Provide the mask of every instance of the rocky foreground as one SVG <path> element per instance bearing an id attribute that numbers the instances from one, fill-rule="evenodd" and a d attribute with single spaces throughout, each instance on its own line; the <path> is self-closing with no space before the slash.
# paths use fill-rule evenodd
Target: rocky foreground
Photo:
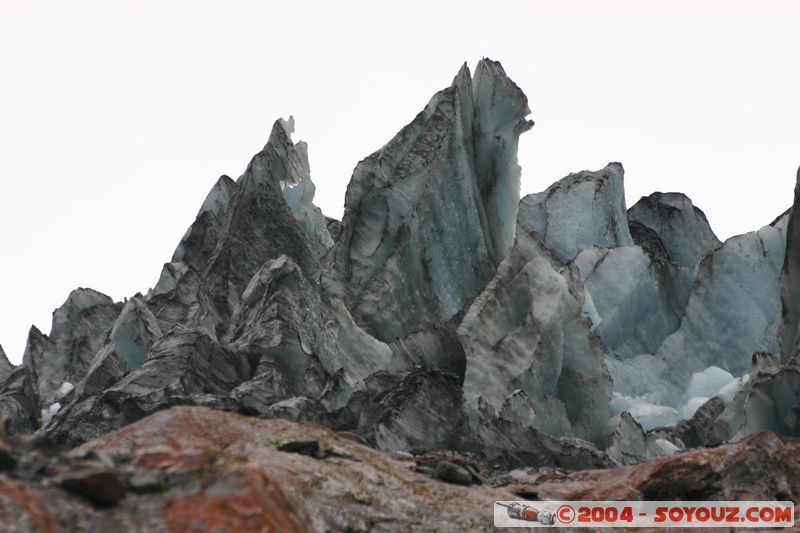
<path id="1" fill-rule="evenodd" d="M 558 468 L 528 468 L 502 473 L 486 469 L 474 456 L 430 450 L 384 453 L 354 441 L 351 434 L 333 432 L 311 423 L 296 423 L 279 419 L 265 420 L 199 407 L 173 407 L 62 453 L 21 443 L 0 449 L 0 520 L 4 531 L 56 532 L 61 531 L 281 531 L 492 531 L 493 501 L 518 499 L 601 500 L 663 499 L 796 500 L 800 497 L 800 440 L 763 431 L 739 443 L 651 460 L 634 466 L 574 472 Z"/>

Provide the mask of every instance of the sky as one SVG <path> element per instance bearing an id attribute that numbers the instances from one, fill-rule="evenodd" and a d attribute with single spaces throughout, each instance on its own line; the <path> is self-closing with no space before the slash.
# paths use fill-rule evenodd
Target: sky
<path id="1" fill-rule="evenodd" d="M 473 68 L 482 56 L 498 60 L 528 96 L 535 127 L 521 138 L 522 194 L 540 191 L 572 171 L 599 169 L 612 160 L 624 163 L 628 206 L 654 191 L 681 191 L 705 211 L 716 234 L 723 239 L 766 225 L 791 205 L 800 152 L 800 1 L 757 0 L 405 2 L 375 0 L 362 2 L 148 1 L 46 1 L 0 0 L 0 342 L 12 363 L 20 362 L 31 323 L 49 333 L 52 313 L 75 287 L 91 287 L 119 300 L 152 287 L 212 185 L 222 173 L 236 178 L 266 142 L 274 119 L 295 116 L 295 140 L 307 141 L 317 203 L 328 216 L 341 218 L 345 188 L 356 163 L 383 145 L 419 112 L 435 92 L 449 85 L 463 61 Z"/>

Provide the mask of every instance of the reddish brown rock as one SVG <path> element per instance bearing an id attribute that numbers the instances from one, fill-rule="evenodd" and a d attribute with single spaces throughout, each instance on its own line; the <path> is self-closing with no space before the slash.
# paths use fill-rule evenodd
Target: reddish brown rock
<path id="1" fill-rule="evenodd" d="M 507 488 L 514 492 L 535 493 L 541 499 L 568 500 L 793 500 L 800 501 L 800 438 L 785 437 L 763 430 L 741 442 L 713 448 L 700 449 L 677 455 L 661 457 L 631 466 L 601 470 L 589 470 L 545 476 L 520 473 L 508 477 L 513 481 Z"/>
<path id="2" fill-rule="evenodd" d="M 114 506 L 96 507 L 85 497 L 71 493 L 45 476 L 20 483 L 0 478 L 16 491 L 13 506 L 1 506 L 6 523 L 18 524 L 22 532 L 39 527 L 43 531 L 155 531 L 282 531 L 488 531 L 493 529 L 492 501 L 516 498 L 512 493 L 485 485 L 460 486 L 438 481 L 409 469 L 409 461 L 396 459 L 313 424 L 252 418 L 201 407 L 178 407 L 158 412 L 138 422 L 84 444 L 68 454 L 71 458 L 109 456 L 128 491 Z M 283 444 L 312 440 L 328 453 L 312 456 L 278 450 Z"/>
<path id="3" fill-rule="evenodd" d="M 56 532 L 60 530 L 57 522 L 40 499 L 41 493 L 21 483 L 0 476 L 0 523 L 7 532 L 25 531 L 47 533 Z"/>

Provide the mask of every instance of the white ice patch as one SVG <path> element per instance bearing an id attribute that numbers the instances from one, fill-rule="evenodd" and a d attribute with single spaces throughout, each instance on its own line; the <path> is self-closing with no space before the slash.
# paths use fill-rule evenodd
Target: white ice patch
<path id="1" fill-rule="evenodd" d="M 53 417 L 58 413 L 61 408 L 61 404 L 59 402 L 55 402 L 49 406 L 49 408 L 41 410 L 42 426 L 46 426 Z"/>
<path id="2" fill-rule="evenodd" d="M 56 397 L 58 398 L 62 398 L 65 396 L 74 389 L 74 384 L 67 382 L 62 383 L 62 384 L 58 390 Z"/>
<path id="3" fill-rule="evenodd" d="M 672 455 L 676 453 L 681 450 L 676 445 L 665 439 L 656 439 L 655 444 L 659 452 L 661 452 L 661 455 Z"/>
<path id="4" fill-rule="evenodd" d="M 704 397 L 710 398 L 716 396 L 723 387 L 734 381 L 735 377 L 728 372 L 716 366 L 711 366 L 704 370 L 693 374 L 686 391 L 685 398 Z"/>
<path id="5" fill-rule="evenodd" d="M 704 370 L 693 374 L 683 398 L 683 404 L 681 408 L 681 414 L 682 418 L 688 419 L 692 417 L 699 408 L 710 399 L 718 395 L 727 386 L 737 382 L 733 375 L 726 371 L 716 366 L 712 366 Z M 732 388 L 727 390 L 726 393 L 735 393 L 735 385 Z"/>
<path id="6" fill-rule="evenodd" d="M 725 401 L 731 401 L 737 393 L 743 389 L 744 385 L 748 383 L 750 376 L 749 374 L 745 374 L 745 375 L 734 380 L 724 386 L 719 390 L 718 395 L 722 397 Z"/>
<path id="7" fill-rule="evenodd" d="M 627 396 L 614 392 L 609 406 L 614 416 L 612 422 L 624 411 L 628 411 L 635 420 L 641 425 L 643 430 L 646 431 L 660 427 L 672 425 L 680 419 L 680 413 L 676 409 L 666 406 L 654 404 L 641 397 L 633 397 Z"/>
<path id="8" fill-rule="evenodd" d="M 590 293 L 588 290 L 584 289 L 584 302 L 582 308 L 582 313 L 590 319 L 592 323 L 590 330 L 593 334 L 595 329 L 599 326 L 602 320 L 595 306 Z"/>
<path id="9" fill-rule="evenodd" d="M 685 419 L 690 419 L 701 406 L 707 402 L 711 398 L 707 397 L 693 397 L 684 404 L 681 409 L 681 417 Z"/>

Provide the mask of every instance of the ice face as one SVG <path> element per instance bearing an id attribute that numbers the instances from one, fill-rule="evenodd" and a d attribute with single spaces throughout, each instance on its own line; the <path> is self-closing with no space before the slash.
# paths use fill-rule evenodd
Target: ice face
<path id="1" fill-rule="evenodd" d="M 639 223 L 653 231 L 658 237 L 668 255 L 669 259 L 679 265 L 691 268 L 702 258 L 722 245 L 713 232 L 703 212 L 692 204 L 691 199 L 680 193 L 654 193 L 649 196 L 641 198 L 628 212 L 629 222 Z"/>
<path id="2" fill-rule="evenodd" d="M 523 393 L 529 399 L 535 414 L 531 426 L 554 435 L 576 435 L 592 440 L 598 439 L 607 418 L 607 406 L 610 390 L 610 381 L 604 365 L 601 347 L 591 336 L 588 323 L 582 314 L 581 284 L 576 270 L 566 269 L 563 275 L 556 270 L 538 238 L 521 232 L 508 257 L 501 264 L 496 275 L 468 308 L 465 316 L 457 331 L 466 352 L 466 370 L 464 392 L 471 423 L 476 426 L 480 401 L 485 402 L 497 411 L 502 411 L 509 397 Z"/>
<path id="3" fill-rule="evenodd" d="M 0 387 L 2 385 L 14 369 L 14 365 L 9 362 L 5 353 L 3 350 L 2 346 L 0 346 Z"/>
<path id="4" fill-rule="evenodd" d="M 741 431 L 741 435 L 747 435 L 760 430 L 765 429 L 788 435 L 800 436 L 800 367 L 793 364 L 788 364 L 780 367 L 774 367 L 758 373 L 751 381 L 744 410 L 744 421 Z"/>
<path id="5" fill-rule="evenodd" d="M 80 393 L 89 393 L 96 392 L 112 384 L 117 380 L 141 366 L 149 350 L 163 334 L 158 322 L 145 303 L 140 297 L 134 297 L 125 304 L 109 335 L 109 342 L 96 353 L 84 379 L 77 385 Z"/>
<path id="6" fill-rule="evenodd" d="M 339 300 L 326 298 L 315 283 L 310 282 L 295 262 L 285 255 L 263 265 L 249 282 L 233 315 L 229 344 L 238 352 L 246 354 L 256 365 L 254 380 L 260 379 L 263 371 L 271 372 L 275 367 L 286 382 L 287 395 L 321 397 L 332 376 L 338 376 L 340 391 L 328 404 L 333 409 L 341 408 L 348 400 L 353 391 L 361 387 L 364 379 L 376 371 L 393 367 L 392 350 L 385 344 L 369 336 L 355 323 L 344 305 Z"/>
<path id="7" fill-rule="evenodd" d="M 102 347 L 121 309 L 111 298 L 94 290 L 81 288 L 71 292 L 65 303 L 54 312 L 50 336 L 44 336 L 36 330 L 29 338 L 29 342 L 23 362 L 31 368 L 37 384 L 37 391 L 44 402 L 51 403 L 61 384 L 66 381 L 74 384 L 85 376 L 97 351 Z"/>
<path id="8" fill-rule="evenodd" d="M 671 406 L 679 405 L 684 392 L 684 388 L 670 382 L 667 378 L 669 374 L 669 367 L 664 361 L 650 354 L 643 354 L 622 360 L 612 356 L 606 357 L 606 365 L 613 381 L 615 392 L 633 398 L 639 398 L 649 403 Z"/>
<path id="9" fill-rule="evenodd" d="M 320 257 L 330 240 L 323 217 L 310 202 L 311 188 L 305 146 L 293 144 L 290 137 L 291 123 L 279 120 L 274 123 L 268 142 L 262 150 L 252 158 L 245 172 L 237 182 L 236 190 L 226 214 L 216 245 L 209 259 L 200 271 L 202 284 L 212 298 L 214 307 L 224 322 L 229 321 L 241 295 L 252 277 L 265 262 L 283 255 L 292 258 L 310 278 L 318 274 Z M 302 187 L 307 193 L 297 198 L 289 194 L 297 212 L 288 205 L 284 192 L 287 187 Z"/>
<path id="10" fill-rule="evenodd" d="M 517 138 L 533 124 L 524 118 L 529 112 L 525 96 L 506 76 L 500 65 L 484 59 L 478 66 L 474 81 L 465 64 L 450 87 L 436 94 L 421 113 L 383 148 L 358 164 L 348 187 L 340 236 L 332 255 L 333 271 L 324 276 L 329 292 L 342 298 L 360 324 L 379 339 L 387 342 L 442 325 L 462 309 L 465 303 L 480 292 L 506 254 L 513 238 L 519 187 L 519 169 L 516 158 Z"/>
<path id="11" fill-rule="evenodd" d="M 487 237 L 491 239 L 492 261 L 497 264 L 503 259 L 513 244 L 520 196 L 521 169 L 517 162 L 518 141 L 521 134 L 533 126 L 533 122 L 522 119 L 530 113 L 526 98 L 517 85 L 507 77 L 501 65 L 491 60 L 483 60 L 478 63 L 473 81 L 473 94 L 475 114 L 473 125 L 474 163 L 477 182 L 488 226 Z"/>
<path id="12" fill-rule="evenodd" d="M 580 271 L 587 295 L 584 306 L 591 302 L 589 309 L 593 324 L 592 332 L 601 337 L 608 352 L 624 357 L 630 357 L 638 354 L 655 352 L 666 337 L 679 328 L 688 299 L 692 281 L 692 270 L 666 263 L 654 262 L 637 245 L 608 249 L 593 247 L 582 250 L 573 261 Z"/>
<path id="13" fill-rule="evenodd" d="M 797 174 L 794 203 L 790 213 L 782 217 L 787 225 L 786 234 L 786 253 L 781 275 L 781 298 L 783 319 L 780 330 L 780 352 L 784 361 L 788 361 L 798 349 L 798 332 L 800 324 L 800 216 L 795 215 L 800 207 L 800 167 Z"/>
<path id="14" fill-rule="evenodd" d="M 173 254 L 172 263 L 180 262 L 196 269 L 201 269 L 213 252 L 226 214 L 236 190 L 236 184 L 230 177 L 222 175 L 211 189 L 197 214 L 195 222 L 189 227 Z"/>
<path id="15" fill-rule="evenodd" d="M 310 165 L 308 159 L 308 145 L 304 142 L 300 141 L 292 146 L 291 135 L 294 131 L 294 120 L 291 116 L 289 121 L 279 121 L 287 135 L 280 140 L 284 143 L 286 158 L 292 165 L 285 176 L 279 177 L 283 197 L 296 218 L 302 223 L 317 255 L 321 259 L 333 245 L 333 240 L 327 228 L 327 221 L 320 209 L 313 204 L 316 188 L 311 179 Z"/>
<path id="16" fill-rule="evenodd" d="M 670 365 L 672 379 L 676 383 L 686 382 L 693 373 L 715 365 L 735 375 L 741 375 L 748 372 L 752 354 L 758 351 L 777 351 L 777 331 L 781 319 L 780 296 L 780 275 L 784 254 L 784 235 L 782 227 L 766 226 L 758 231 L 731 238 L 719 249 L 702 260 L 698 265 L 686 313 L 679 329 L 665 340 L 656 353 Z"/>
<path id="17" fill-rule="evenodd" d="M 628 227 L 624 193 L 624 171 L 621 163 L 611 163 L 603 169 L 595 172 L 584 171 L 569 175 L 557 182 L 541 193 L 527 195 L 520 203 L 518 223 L 525 232 L 536 232 L 556 259 L 562 264 L 569 262 L 582 250 L 591 246 L 606 247 L 630 246 L 634 244 Z"/>
<path id="18" fill-rule="evenodd" d="M 728 372 L 715 366 L 712 366 L 702 371 L 694 373 L 690 380 L 684 395 L 684 400 L 688 401 L 694 398 L 710 398 L 718 395 L 724 389 L 736 381 L 736 378 Z"/>

